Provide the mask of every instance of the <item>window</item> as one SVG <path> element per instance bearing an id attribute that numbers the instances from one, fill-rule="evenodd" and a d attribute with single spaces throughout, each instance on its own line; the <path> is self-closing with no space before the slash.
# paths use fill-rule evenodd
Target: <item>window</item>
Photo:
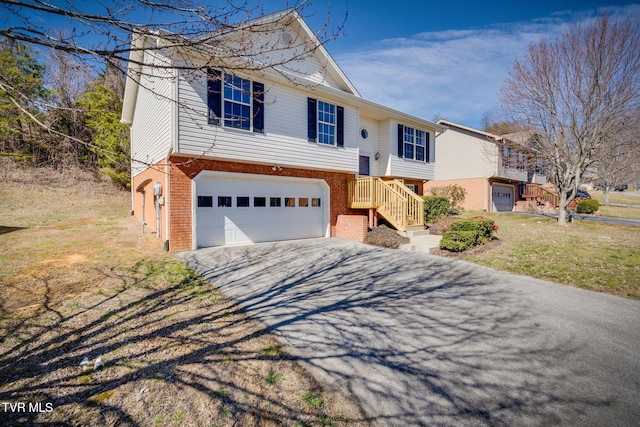
<path id="1" fill-rule="evenodd" d="M 418 185 L 414 184 L 405 184 L 405 186 L 406 186 L 414 192 L 414 193 L 419 194 L 418 191 Z"/>
<path id="2" fill-rule="evenodd" d="M 320 207 L 321 205 L 321 199 L 319 198 L 312 198 L 312 207 Z"/>
<path id="3" fill-rule="evenodd" d="M 524 171 L 525 169 L 525 153 L 523 152 L 518 152 L 517 155 L 517 169 L 521 171 Z"/>
<path id="4" fill-rule="evenodd" d="M 218 196 L 218 207 L 232 207 L 232 197 L 228 196 Z"/>
<path id="5" fill-rule="evenodd" d="M 209 113 L 209 124 L 264 133 L 264 84 L 249 80 L 209 68 L 207 75 L 208 79 L 207 90 Z"/>
<path id="6" fill-rule="evenodd" d="M 398 157 L 409 159 L 425 162 L 429 162 L 429 133 L 426 131 L 399 124 L 398 127 Z"/>
<path id="7" fill-rule="evenodd" d="M 213 205 L 213 197 L 211 196 L 198 196 L 198 207 L 212 207 Z"/>
<path id="8" fill-rule="evenodd" d="M 510 168 L 511 158 L 511 152 L 510 147 L 504 146 L 502 152 L 502 166 L 506 168 Z"/>
<path id="9" fill-rule="evenodd" d="M 279 197 L 271 197 L 270 200 L 270 207 L 281 207 L 281 198 Z"/>
<path id="10" fill-rule="evenodd" d="M 224 79 L 224 125 L 228 127 L 238 128 L 242 129 L 249 130 L 251 125 L 251 96 L 250 81 L 236 76 L 225 74 Z"/>
<path id="11" fill-rule="evenodd" d="M 318 101 L 318 142 L 324 144 L 335 145 L 335 130 L 336 120 L 335 105 L 323 102 L 324 101 Z"/>
<path id="12" fill-rule="evenodd" d="M 266 207 L 266 198 L 264 197 L 254 197 L 254 207 Z"/>
<path id="13" fill-rule="evenodd" d="M 309 202 L 308 198 L 299 198 L 298 201 L 298 206 L 301 207 L 307 207 L 309 206 Z"/>
<path id="14" fill-rule="evenodd" d="M 249 207 L 250 205 L 250 198 L 248 197 L 237 197 L 237 202 L 236 206 L 239 207 Z"/>
<path id="15" fill-rule="evenodd" d="M 540 175 L 546 175 L 546 167 L 542 159 L 536 159 L 536 161 L 534 169 L 534 173 Z"/>
<path id="16" fill-rule="evenodd" d="M 311 142 L 316 142 L 320 144 L 332 145 L 340 147 L 344 146 L 344 108 L 333 104 L 312 98 L 308 98 L 308 140 Z"/>
<path id="17" fill-rule="evenodd" d="M 288 207 L 295 207 L 295 198 L 293 197 L 286 197 L 285 200 L 285 206 Z"/>

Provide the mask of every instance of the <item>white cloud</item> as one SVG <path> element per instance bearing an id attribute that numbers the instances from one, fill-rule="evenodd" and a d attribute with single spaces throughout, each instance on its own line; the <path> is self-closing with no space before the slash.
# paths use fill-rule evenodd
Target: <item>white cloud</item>
<path id="1" fill-rule="evenodd" d="M 523 55 L 528 45 L 543 38 L 555 38 L 569 23 L 593 17 L 595 13 L 575 14 L 564 12 L 529 22 L 496 25 L 479 29 L 420 33 L 408 38 L 387 39 L 368 44 L 357 52 L 338 55 L 336 61 L 365 98 L 420 117 L 430 120 L 437 114 L 444 118 L 474 127 L 479 127 L 482 117 L 487 111 L 499 109 L 498 93 L 515 60 Z M 640 6 L 634 5 L 623 8 L 614 8 L 607 11 L 626 15 L 640 16 Z"/>

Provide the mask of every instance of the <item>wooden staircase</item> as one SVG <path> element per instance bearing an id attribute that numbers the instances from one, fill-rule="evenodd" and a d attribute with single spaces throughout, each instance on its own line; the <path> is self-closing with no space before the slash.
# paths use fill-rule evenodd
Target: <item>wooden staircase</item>
<path id="1" fill-rule="evenodd" d="M 538 205 L 543 205 L 548 207 L 555 208 L 559 206 L 559 198 L 558 194 L 544 187 L 539 184 L 526 184 L 524 192 L 525 193 L 521 195 L 524 199 L 533 201 Z"/>
<path id="2" fill-rule="evenodd" d="M 386 220 L 394 227 L 401 231 L 424 229 L 424 200 L 398 180 L 386 180 L 376 177 L 365 177 L 348 181 L 348 207 L 354 209 L 372 209 Z"/>

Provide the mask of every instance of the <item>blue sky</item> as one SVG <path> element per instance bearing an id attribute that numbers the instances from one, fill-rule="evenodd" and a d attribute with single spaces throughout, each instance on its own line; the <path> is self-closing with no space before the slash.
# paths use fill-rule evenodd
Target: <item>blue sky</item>
<path id="1" fill-rule="evenodd" d="M 464 0 L 435 1 L 343 0 L 312 0 L 301 12 L 314 32 L 320 30 L 330 16 L 329 31 L 344 23 L 344 35 L 327 43 L 326 48 L 363 96 L 368 99 L 428 120 L 443 118 L 473 127 L 480 127 L 484 115 L 489 112 L 499 113 L 499 91 L 515 60 L 521 57 L 529 44 L 544 38 L 555 38 L 569 24 L 592 18 L 599 13 L 628 16 L 640 20 L 640 0 L 557 0 L 492 1 Z M 262 0 L 265 14 L 281 10 L 302 0 Z M 54 20 L 49 16 L 40 19 L 37 23 L 65 28 L 63 19 Z M 4 6 L 0 8 L 0 26 L 10 23 L 13 17 Z M 100 7 L 128 4 L 127 0 L 100 0 Z M 68 0 L 77 7 L 90 9 L 95 3 L 82 0 Z M 224 0 L 193 0 L 215 5 L 225 4 Z M 235 4 L 243 4 L 244 0 L 225 0 Z M 54 4 L 67 4 L 65 0 L 52 0 Z M 260 0 L 246 0 L 250 7 Z M 142 17 L 145 22 L 155 18 Z"/>
<path id="2" fill-rule="evenodd" d="M 564 0 L 549 1 L 545 0 L 517 2 L 509 1 L 480 2 L 476 0 L 440 2 L 424 1 L 395 2 L 400 6 L 385 0 L 330 1 L 332 25 L 338 25 L 348 11 L 344 36 L 328 43 L 326 47 L 342 69 L 365 98 L 429 120 L 442 118 L 473 127 L 480 127 L 483 115 L 488 112 L 499 113 L 499 91 L 514 61 L 523 55 L 528 45 L 543 38 L 555 38 L 569 24 L 591 18 L 604 11 L 611 14 L 630 16 L 640 20 L 640 3 L 620 1 Z M 327 18 L 327 2 L 317 0 L 303 12 L 312 29 L 318 30 Z"/>

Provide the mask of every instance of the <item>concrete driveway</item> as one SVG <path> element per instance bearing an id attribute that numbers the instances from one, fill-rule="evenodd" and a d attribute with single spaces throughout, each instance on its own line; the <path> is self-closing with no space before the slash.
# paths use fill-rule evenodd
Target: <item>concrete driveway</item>
<path id="1" fill-rule="evenodd" d="M 640 418 L 640 303 L 519 276 L 500 273 L 467 263 L 424 254 L 383 249 L 334 238 L 200 250 L 184 254 L 188 263 L 276 335 L 318 378 L 342 389 L 360 403 L 375 425 L 495 426 L 550 425 L 613 426 L 638 425 Z"/>

